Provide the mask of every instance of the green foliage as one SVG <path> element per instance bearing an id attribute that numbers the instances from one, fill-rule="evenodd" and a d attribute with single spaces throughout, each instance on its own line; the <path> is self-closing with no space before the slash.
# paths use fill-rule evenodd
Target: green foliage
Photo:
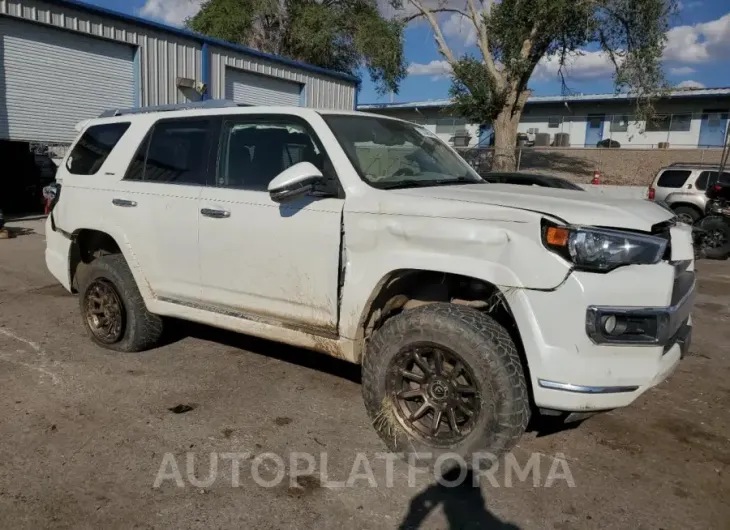
<path id="1" fill-rule="evenodd" d="M 665 87 L 661 59 L 670 17 L 676 10 L 676 0 L 503 0 L 492 6 L 491 11 L 479 14 L 486 30 L 489 54 L 497 66 L 497 76 L 490 72 L 483 57 L 463 56 L 452 63 L 454 74 L 450 92 L 454 102 L 454 109 L 458 114 L 478 123 L 485 123 L 506 112 L 519 113 L 521 109 L 515 108 L 528 90 L 528 83 L 541 59 L 548 55 L 560 63 L 559 73 L 565 94 L 570 91 L 565 74 L 573 57 L 587 47 L 603 50 L 613 61 L 616 69 L 614 78 L 616 89 L 636 95 L 637 112 L 647 118 L 652 113 L 652 101 Z"/>
<path id="2" fill-rule="evenodd" d="M 357 76 L 360 67 L 365 66 L 380 93 L 397 92 L 399 84 L 406 75 L 406 67 L 403 52 L 403 23 L 383 18 L 377 7 L 377 0 L 206 0 L 198 14 L 186 21 L 187 27 L 194 31 L 325 68 Z"/>

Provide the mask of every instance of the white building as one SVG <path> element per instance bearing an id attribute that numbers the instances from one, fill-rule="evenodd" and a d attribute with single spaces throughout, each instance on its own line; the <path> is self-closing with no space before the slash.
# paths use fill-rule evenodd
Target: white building
<path id="1" fill-rule="evenodd" d="M 627 148 L 653 148 L 662 147 L 677 148 L 722 147 L 727 130 L 730 107 L 730 88 L 675 90 L 656 103 L 657 117 L 648 123 L 636 120 L 632 101 L 624 94 L 598 94 L 563 96 L 533 96 L 528 100 L 518 131 L 527 134 L 538 145 L 569 147 L 596 147 L 598 142 L 609 139 Z M 491 127 L 468 123 L 463 119 L 453 117 L 449 111 L 450 100 L 433 100 L 404 103 L 376 104 L 361 104 L 357 109 L 401 118 L 421 124 L 451 143 L 455 137 L 468 137 L 468 146 L 488 145 L 492 134 Z M 564 133 L 568 137 L 556 140 L 556 133 Z"/>

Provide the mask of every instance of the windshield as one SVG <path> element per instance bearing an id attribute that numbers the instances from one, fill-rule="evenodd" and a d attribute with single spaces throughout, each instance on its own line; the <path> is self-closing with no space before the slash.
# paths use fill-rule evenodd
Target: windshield
<path id="1" fill-rule="evenodd" d="M 338 115 L 323 115 L 324 119 L 332 130 L 338 141 L 362 179 L 371 186 L 382 189 L 434 186 L 485 182 L 459 155 L 455 153 L 436 136 L 422 127 L 400 121 L 374 116 Z"/>

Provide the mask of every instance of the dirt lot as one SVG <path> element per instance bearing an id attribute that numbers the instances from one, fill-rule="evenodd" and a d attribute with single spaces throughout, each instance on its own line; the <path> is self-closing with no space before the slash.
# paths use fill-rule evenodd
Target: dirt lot
<path id="1" fill-rule="evenodd" d="M 701 279 L 693 349 L 672 377 L 629 408 L 597 416 L 569 431 L 529 433 L 514 453 L 519 464 L 538 457 L 540 465 L 525 482 L 498 471 L 478 487 L 444 488 L 429 474 L 414 474 L 409 487 L 409 467 L 396 461 L 388 488 L 386 459 L 375 456 L 385 450 L 369 424 L 360 397 L 357 368 L 303 351 L 188 324 L 166 346 L 143 354 L 115 355 L 92 345 L 81 326 L 77 299 L 65 293 L 46 272 L 43 260 L 44 240 L 39 222 L 15 239 L 0 243 L 0 528 L 348 528 L 615 529 L 696 529 L 730 528 L 730 263 L 700 263 Z M 290 482 L 289 455 L 294 451 L 315 454 L 317 471 Z M 369 459 L 377 487 L 362 477 L 347 488 L 332 483 L 347 480 L 359 452 Z M 252 469 L 271 482 L 278 468 L 270 456 L 260 467 L 252 465 L 268 451 L 285 460 L 285 480 L 271 488 L 258 485 Z M 556 454 L 563 453 L 575 488 L 563 475 L 546 488 Z M 241 466 L 236 488 L 231 463 L 222 453 L 251 453 Z M 195 482 L 209 475 L 210 453 L 220 455 L 217 479 L 210 485 Z M 154 488 L 164 458 L 170 475 Z M 168 409 L 191 404 L 192 410 L 178 415 Z M 193 481 L 187 477 L 186 458 L 195 464 Z M 175 462 L 180 470 L 182 488 L 173 481 Z M 323 474 L 322 452 L 328 456 L 326 478 Z"/>

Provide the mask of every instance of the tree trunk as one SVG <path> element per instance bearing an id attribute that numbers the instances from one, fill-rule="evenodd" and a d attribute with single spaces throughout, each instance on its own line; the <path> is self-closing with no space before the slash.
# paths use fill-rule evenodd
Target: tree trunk
<path id="1" fill-rule="evenodd" d="M 517 137 L 518 127 L 526 100 L 529 96 L 529 91 L 525 91 L 518 96 L 515 92 L 507 98 L 507 102 L 496 118 L 493 123 L 495 141 L 494 144 L 495 152 L 492 167 L 492 171 L 516 171 Z"/>
<path id="2" fill-rule="evenodd" d="M 494 145 L 495 151 L 492 167 L 492 171 L 516 171 L 516 147 L 519 118 L 515 120 L 511 113 L 512 108 L 507 108 L 500 113 L 493 123 L 495 139 Z"/>

